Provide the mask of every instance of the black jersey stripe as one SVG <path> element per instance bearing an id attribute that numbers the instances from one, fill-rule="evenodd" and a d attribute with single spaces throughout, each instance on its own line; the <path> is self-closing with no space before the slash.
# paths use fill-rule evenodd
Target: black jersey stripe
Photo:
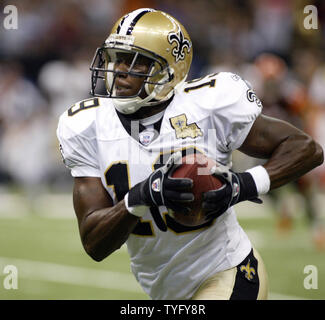
<path id="1" fill-rule="evenodd" d="M 139 21 L 142 16 L 149 12 L 152 12 L 152 10 L 147 10 L 149 9 L 145 10 L 139 13 L 133 20 L 130 24 L 130 26 L 129 26 L 126 34 L 129 35 L 131 35 L 134 28 L 134 27 L 138 21 Z"/>

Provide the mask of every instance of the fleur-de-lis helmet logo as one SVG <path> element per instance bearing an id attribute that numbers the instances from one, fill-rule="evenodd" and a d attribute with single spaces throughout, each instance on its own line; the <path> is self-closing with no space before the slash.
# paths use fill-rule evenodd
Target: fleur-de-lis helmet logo
<path id="1" fill-rule="evenodd" d="M 190 53 L 191 47 L 192 46 L 191 41 L 185 38 L 183 33 L 181 29 L 179 28 L 177 32 L 173 32 L 169 33 L 168 38 L 169 43 L 171 44 L 174 42 L 176 43 L 176 47 L 173 48 L 172 53 L 177 63 L 180 60 L 184 60 L 185 56 L 185 54 L 184 50 L 187 49 L 187 53 Z"/>

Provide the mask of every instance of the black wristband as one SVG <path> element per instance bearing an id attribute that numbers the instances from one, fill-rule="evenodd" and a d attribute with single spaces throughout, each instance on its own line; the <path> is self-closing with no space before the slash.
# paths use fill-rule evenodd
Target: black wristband
<path id="1" fill-rule="evenodd" d="M 257 198 L 258 196 L 256 185 L 254 180 L 251 174 L 247 172 L 242 172 L 244 173 L 236 173 L 240 183 L 240 194 L 237 202 L 239 202 L 243 201 Z"/>

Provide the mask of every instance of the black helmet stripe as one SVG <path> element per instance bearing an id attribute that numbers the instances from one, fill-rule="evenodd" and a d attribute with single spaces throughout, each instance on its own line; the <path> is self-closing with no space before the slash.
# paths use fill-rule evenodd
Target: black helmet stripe
<path id="1" fill-rule="evenodd" d="M 118 35 L 120 31 L 123 24 L 125 20 L 129 15 L 125 15 L 122 19 L 120 23 L 117 28 L 117 31 L 116 31 Z"/>
<path id="2" fill-rule="evenodd" d="M 130 35 L 132 34 L 134 27 L 138 21 L 139 21 L 142 16 L 149 12 L 156 11 L 153 9 L 145 8 L 147 9 L 139 9 L 132 12 L 124 17 L 121 21 L 117 29 L 117 34 Z"/>
<path id="3" fill-rule="evenodd" d="M 129 27 L 127 31 L 127 35 L 131 35 L 135 25 L 140 19 L 142 16 L 151 11 L 153 10 L 147 10 L 145 11 L 144 11 L 139 14 L 134 18 Z"/>

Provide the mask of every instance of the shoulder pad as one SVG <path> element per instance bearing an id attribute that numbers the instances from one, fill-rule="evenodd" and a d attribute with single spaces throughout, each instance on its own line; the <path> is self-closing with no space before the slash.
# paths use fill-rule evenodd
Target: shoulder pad
<path id="1" fill-rule="evenodd" d="M 65 132 L 70 132 L 75 134 L 79 134 L 91 128 L 95 122 L 97 114 L 99 109 L 103 103 L 103 99 L 95 97 L 93 98 L 82 100 L 69 107 L 60 117 L 59 126 L 65 127 L 70 130 L 65 130 Z"/>
<path id="2" fill-rule="evenodd" d="M 246 82 L 238 75 L 228 72 L 221 72 L 208 75 L 204 77 L 187 82 L 182 89 L 182 94 L 185 98 L 190 96 L 191 101 L 195 101 L 197 105 L 204 109 L 214 109 L 233 104 L 240 100 L 243 95 L 248 89 Z"/>

